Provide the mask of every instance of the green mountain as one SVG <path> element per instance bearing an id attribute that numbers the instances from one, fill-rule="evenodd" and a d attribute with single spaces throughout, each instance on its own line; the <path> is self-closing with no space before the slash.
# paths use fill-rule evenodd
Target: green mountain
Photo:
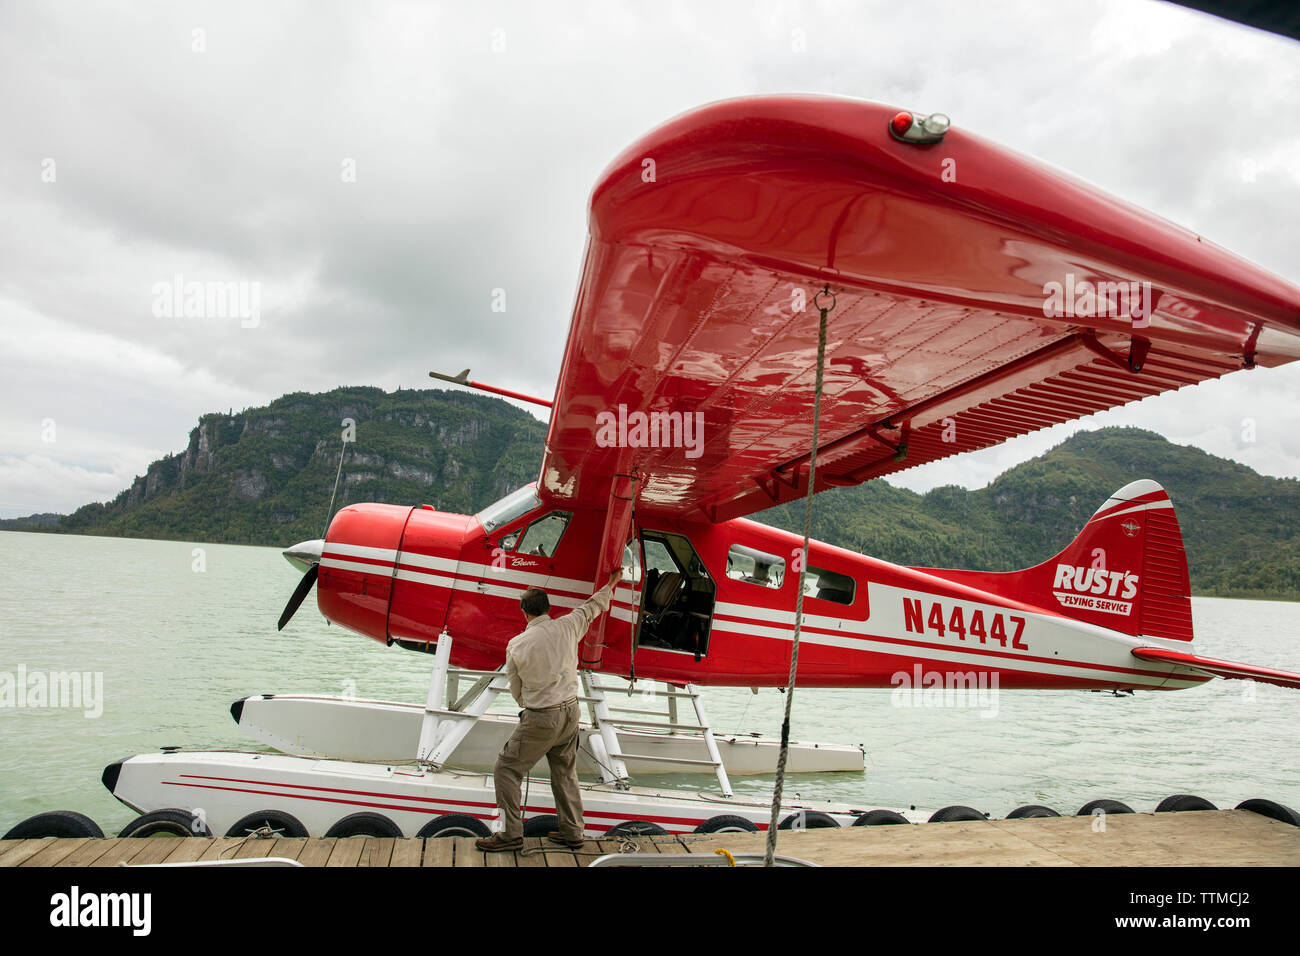
<path id="1" fill-rule="evenodd" d="M 537 476 L 546 425 L 503 400 L 468 393 L 437 390 L 401 390 L 389 394 L 378 388 L 348 387 L 321 394 L 291 393 L 265 406 L 231 414 L 207 414 L 200 419 L 184 451 L 155 462 L 111 503 L 85 505 L 58 523 L 57 530 L 85 534 L 283 546 L 322 535 L 339 464 L 345 418 L 355 423 L 355 441 L 347 443 L 335 508 L 355 502 L 426 503 L 443 510 L 470 514 Z"/>
<path id="2" fill-rule="evenodd" d="M 812 537 L 904 565 L 1008 571 L 1032 566 L 1053 556 L 1067 545 L 1110 494 L 1134 479 L 1151 478 L 1163 485 L 1173 501 L 1183 533 L 1194 593 L 1205 595 L 1300 600 L 1300 480 L 1263 477 L 1247 467 L 1194 448 L 1176 445 L 1152 432 L 1128 427 L 1077 433 L 1042 456 L 1008 470 L 986 488 L 972 491 L 949 485 L 921 495 L 880 482 L 829 491 L 815 497 Z M 756 520 L 801 533 L 803 524 L 802 502 L 793 502 L 756 515 Z"/>
<path id="3" fill-rule="evenodd" d="M 14 529 L 282 546 L 321 535 L 338 466 L 344 418 L 355 421 L 355 443 L 348 443 L 336 505 L 365 501 L 431 505 L 442 510 L 471 514 L 537 476 L 547 426 L 500 399 L 463 392 L 432 390 L 385 391 L 358 387 L 317 394 L 291 393 L 264 407 L 202 416 L 184 451 L 159 460 L 111 503 L 86 505 L 66 517 L 43 515 L 0 523 Z M 1035 565 L 1064 549 L 1109 494 L 1136 478 L 1154 478 L 1170 492 L 1183 530 L 1193 587 L 1196 594 L 1300 600 L 1300 480 L 1262 477 L 1249 468 L 1137 429 L 1112 428 L 1076 434 L 1040 457 L 1010 469 L 983 490 L 942 487 L 921 495 L 879 481 L 825 492 L 814 499 L 813 537 L 900 564 L 1004 571 Z M 760 521 L 801 533 L 804 504 L 795 502 L 754 515 Z"/>

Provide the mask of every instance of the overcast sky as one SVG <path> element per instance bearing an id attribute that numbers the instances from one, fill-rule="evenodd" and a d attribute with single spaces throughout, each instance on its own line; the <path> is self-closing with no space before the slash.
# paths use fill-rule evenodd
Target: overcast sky
<path id="1" fill-rule="evenodd" d="M 397 3 L 169 3 L 0 4 L 0 517 L 59 510 L 113 497 L 154 459 L 182 449 L 200 413 L 262 404 L 286 392 L 354 385 L 429 387 L 428 371 L 473 368 L 475 378 L 549 398 L 554 388 L 583 253 L 587 194 L 602 169 L 627 143 L 681 111 L 721 98 L 760 93 L 823 92 L 950 114 L 955 124 L 1073 172 L 1300 284 L 1300 44 L 1153 0 L 1043 2 L 401 4 Z M 1081 427 L 1132 423 L 1277 476 L 1300 476 L 1300 368 L 1254 370 L 890 479 L 921 491 L 948 482 L 978 487 Z M 156 285 L 174 278 L 260 283 L 259 322 L 158 314 Z M 492 312 L 493 289 L 506 290 L 506 312 Z"/>

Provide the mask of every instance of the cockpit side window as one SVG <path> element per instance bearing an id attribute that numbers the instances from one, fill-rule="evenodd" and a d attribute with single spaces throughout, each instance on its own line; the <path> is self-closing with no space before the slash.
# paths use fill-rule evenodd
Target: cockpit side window
<path id="1" fill-rule="evenodd" d="M 564 532 L 571 518 L 571 513 L 552 512 L 529 524 L 517 546 L 516 553 L 549 557 L 554 556 Z"/>

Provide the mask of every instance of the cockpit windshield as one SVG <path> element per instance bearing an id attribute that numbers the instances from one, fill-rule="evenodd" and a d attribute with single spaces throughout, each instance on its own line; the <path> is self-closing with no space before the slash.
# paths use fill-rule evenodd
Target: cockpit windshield
<path id="1" fill-rule="evenodd" d="M 535 483 L 520 488 L 475 515 L 486 531 L 490 532 L 539 507 L 541 503 L 535 492 Z"/>

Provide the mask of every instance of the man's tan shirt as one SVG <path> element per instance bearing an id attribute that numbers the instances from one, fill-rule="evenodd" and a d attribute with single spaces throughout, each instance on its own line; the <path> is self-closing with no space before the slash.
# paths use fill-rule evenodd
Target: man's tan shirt
<path id="1" fill-rule="evenodd" d="M 608 609 L 612 594 L 612 585 L 607 584 L 576 609 L 559 618 L 540 616 L 530 621 L 523 632 L 512 639 L 507 645 L 506 669 L 512 695 L 520 706 L 530 709 L 542 709 L 562 703 L 578 696 L 579 684 L 577 669 L 579 643 L 593 620 Z"/>

